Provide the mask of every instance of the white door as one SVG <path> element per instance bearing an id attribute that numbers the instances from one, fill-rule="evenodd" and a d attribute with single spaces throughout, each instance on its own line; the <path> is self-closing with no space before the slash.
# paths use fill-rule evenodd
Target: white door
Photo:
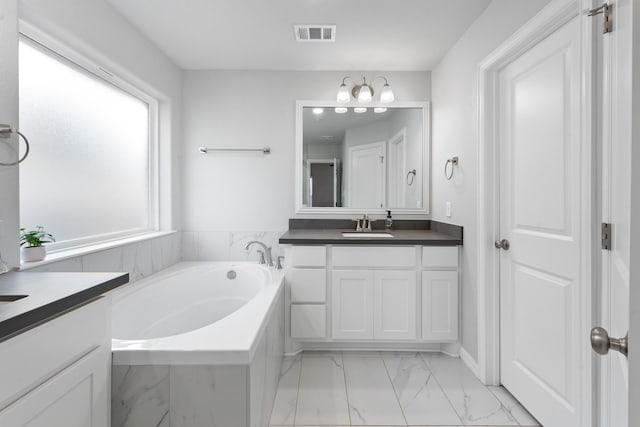
<path id="1" fill-rule="evenodd" d="M 602 222 L 611 223 L 611 250 L 602 250 L 602 271 L 599 297 L 601 315 L 597 324 L 606 329 L 611 337 L 617 338 L 624 337 L 629 329 L 629 311 L 631 256 L 631 213 L 629 200 L 631 195 L 632 115 L 631 93 L 629 89 L 632 85 L 631 18 L 630 1 L 612 1 L 614 31 L 602 36 L 602 56 L 598 58 L 603 67 L 602 86 L 603 106 L 602 147 L 601 151 L 602 167 Z M 639 421 L 629 424 L 629 361 L 619 352 L 610 351 L 608 355 L 598 358 L 601 376 L 600 395 L 600 427 L 619 427 L 636 426 Z"/>
<path id="2" fill-rule="evenodd" d="M 501 382 L 545 427 L 585 427 L 581 422 L 583 392 L 581 387 L 590 387 L 588 375 L 585 379 L 581 361 L 587 352 L 580 300 L 590 292 L 590 283 L 583 281 L 582 258 L 585 244 L 583 232 L 589 223 L 589 209 L 583 209 L 582 179 L 588 172 L 581 169 L 582 155 L 591 148 L 583 146 L 580 136 L 581 86 L 580 24 L 576 17 L 513 61 L 500 72 L 499 81 L 500 219 L 500 238 L 510 241 L 510 250 L 502 250 L 500 261 L 500 300 Z"/>
<path id="3" fill-rule="evenodd" d="M 458 309 L 459 305 L 458 292 L 458 271 L 441 271 L 433 270 L 422 272 L 422 339 L 439 342 L 448 341 L 454 341 L 458 339 Z"/>
<path id="4" fill-rule="evenodd" d="M 332 338 L 345 339 L 373 339 L 373 272 L 364 270 L 341 270 L 332 272 L 332 305 L 331 309 L 332 315 Z"/>
<path id="5" fill-rule="evenodd" d="M 406 168 L 406 129 L 403 129 L 395 135 L 389 140 L 388 179 L 388 202 L 387 207 L 392 208 L 409 208 L 406 206 L 406 173 L 408 172 Z"/>
<path id="6" fill-rule="evenodd" d="M 110 361 L 110 349 L 101 347 L 96 349 L 59 373 L 0 412 L 0 425 L 15 427 L 27 426 L 32 427 L 49 427 L 53 426 L 76 427 L 108 427 L 110 417 L 107 397 L 110 391 L 109 367 Z"/>
<path id="7" fill-rule="evenodd" d="M 416 338 L 416 271 L 375 271 L 374 276 L 374 339 L 401 339 L 412 340 Z"/>
<path id="8" fill-rule="evenodd" d="M 380 208 L 384 207 L 385 197 L 385 166 L 386 142 L 375 142 L 377 143 L 366 144 L 355 146 L 349 148 L 349 186 L 350 208 Z"/>

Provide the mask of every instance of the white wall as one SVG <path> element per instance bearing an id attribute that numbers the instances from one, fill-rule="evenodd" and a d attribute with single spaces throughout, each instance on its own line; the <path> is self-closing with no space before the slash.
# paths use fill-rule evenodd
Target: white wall
<path id="1" fill-rule="evenodd" d="M 464 229 L 464 245 L 462 253 L 462 345 L 469 354 L 477 360 L 478 345 L 477 322 L 476 252 L 477 238 L 477 139 L 477 67 L 481 61 L 546 4 L 549 0 L 494 0 L 447 54 L 432 73 L 433 98 L 432 130 L 432 219 L 461 225 Z M 446 159 L 459 155 L 459 164 L 451 181 L 445 180 L 443 170 Z M 445 201 L 452 202 L 452 218 L 447 218 L 445 214 Z"/>
<path id="2" fill-rule="evenodd" d="M 294 176 L 295 100 L 334 100 L 343 75 L 361 76 L 363 72 L 234 71 L 189 71 L 184 74 L 184 100 L 183 229 L 190 232 L 208 231 L 207 245 L 215 245 L 223 241 L 218 252 L 190 240 L 198 238 L 196 234 L 185 234 L 185 257 L 207 258 L 229 256 L 229 245 L 237 245 L 237 238 L 227 234 L 242 232 L 245 237 L 260 232 L 280 233 L 288 229 L 288 219 L 294 216 Z M 399 101 L 429 101 L 431 97 L 430 72 L 385 72 Z M 208 154 L 203 156 L 197 153 L 198 146 L 219 147 L 254 147 L 271 146 L 271 155 Z M 199 245 L 199 249 L 189 250 L 189 244 Z M 373 72 L 366 72 L 367 78 L 380 74 Z M 207 255 L 197 255 L 198 251 Z"/>
<path id="3" fill-rule="evenodd" d="M 162 169 L 161 182 L 162 191 L 160 197 L 161 209 L 166 213 L 161 224 L 163 229 L 180 229 L 180 204 L 179 179 L 182 99 L 182 71 L 118 14 L 101 0 L 19 0 L 19 18 L 70 47 L 79 53 L 98 63 L 118 76 L 127 79 L 160 100 L 160 150 L 159 155 Z M 5 220 L 4 233 L 0 230 L 0 248 L 13 267 L 18 265 L 18 228 L 17 220 L 19 207 L 17 201 L 18 181 L 13 179 L 1 179 L 0 196 L 0 220 Z M 8 93 L 17 108 L 17 83 L 15 87 L 3 88 L 3 93 Z M 3 3 L 3 14 L 11 12 Z M 14 174 L 3 169 L 0 174 Z M 18 65 L 13 63 L 9 68 Z"/>
<path id="4" fill-rule="evenodd" d="M 17 0 L 0 0 L 0 63 L 0 123 L 16 126 L 18 122 L 18 54 L 17 19 Z M 18 248 L 19 236 L 19 229 L 18 206 L 19 201 L 18 182 L 18 166 L 0 166 L 0 255 L 12 267 L 19 265 L 19 252 Z M 17 144 L 14 136 L 9 143 L 4 138 L 0 142 L 0 162 L 7 163 L 17 160 L 15 153 Z"/>

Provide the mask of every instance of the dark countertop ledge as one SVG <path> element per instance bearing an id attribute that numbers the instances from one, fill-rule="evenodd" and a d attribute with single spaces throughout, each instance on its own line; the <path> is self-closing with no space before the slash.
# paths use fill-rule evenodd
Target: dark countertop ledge
<path id="1" fill-rule="evenodd" d="M 3 341 L 97 298 L 103 294 L 129 282 L 129 273 L 84 273 L 76 272 L 72 273 L 54 272 L 10 272 L 0 276 L 0 301 L 5 301 L 10 297 L 27 296 L 11 302 L 0 302 L 0 341 Z"/>
<path id="2" fill-rule="evenodd" d="M 343 232 L 353 232 L 353 229 L 291 229 L 280 237 L 279 244 L 286 244 L 323 245 L 327 244 L 346 245 L 377 245 L 375 246 L 404 245 L 441 246 L 455 246 L 463 244 L 461 236 L 452 236 L 438 231 L 421 229 L 411 230 L 374 230 L 374 232 L 388 232 L 395 237 L 389 238 L 366 238 L 366 233 L 362 233 L 363 237 L 349 238 L 341 236 Z"/>

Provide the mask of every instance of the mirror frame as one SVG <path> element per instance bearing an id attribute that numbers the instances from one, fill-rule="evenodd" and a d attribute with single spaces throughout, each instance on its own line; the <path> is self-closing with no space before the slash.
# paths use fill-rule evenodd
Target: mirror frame
<path id="1" fill-rule="evenodd" d="M 344 104 L 328 101 L 320 101 L 298 100 L 296 104 L 295 170 L 295 214 L 348 215 L 375 214 L 384 215 L 388 209 L 382 208 L 372 208 L 368 209 L 341 207 L 303 207 L 303 107 L 322 107 L 326 108 L 345 107 L 353 108 L 362 105 L 355 102 Z M 393 214 L 424 216 L 430 214 L 430 138 L 431 134 L 430 119 L 430 102 L 415 101 L 413 102 L 395 102 L 391 105 L 378 102 L 367 103 L 366 108 L 382 107 L 393 108 L 423 108 L 423 163 L 422 186 L 423 208 L 401 208 L 391 209 Z"/>

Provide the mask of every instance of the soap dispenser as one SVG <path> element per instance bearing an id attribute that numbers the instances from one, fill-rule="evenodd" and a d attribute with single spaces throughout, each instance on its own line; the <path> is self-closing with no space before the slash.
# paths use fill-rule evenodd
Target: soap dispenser
<path id="1" fill-rule="evenodd" d="M 389 230 L 392 228 L 393 222 L 390 210 L 387 210 L 387 215 L 385 223 L 385 229 Z"/>

